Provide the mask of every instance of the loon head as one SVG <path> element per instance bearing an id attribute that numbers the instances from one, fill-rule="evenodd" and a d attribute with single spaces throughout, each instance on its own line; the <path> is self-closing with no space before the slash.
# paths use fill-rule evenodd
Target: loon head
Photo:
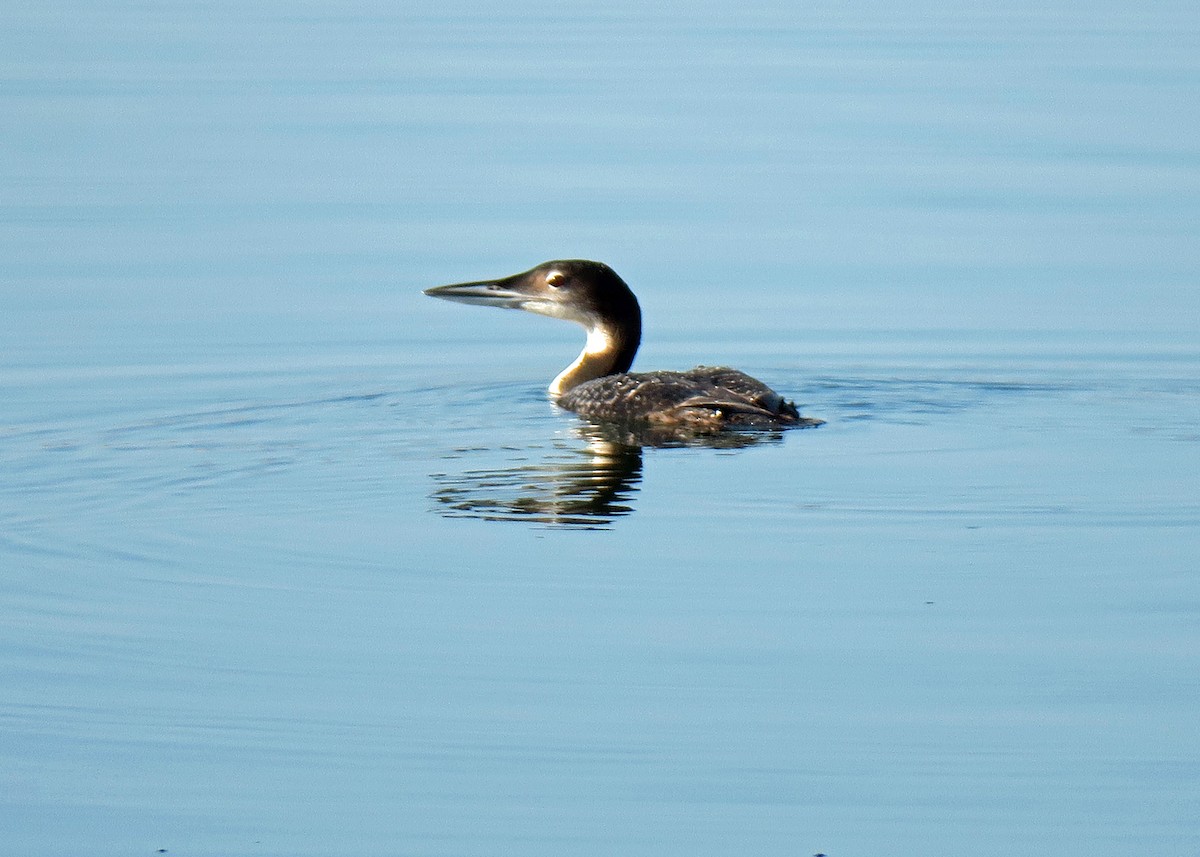
<path id="1" fill-rule="evenodd" d="M 585 260 L 558 260 L 543 263 L 525 272 L 502 278 L 442 286 L 424 290 L 427 295 L 457 302 L 522 310 L 578 323 L 588 331 L 588 340 L 579 358 L 556 378 L 549 389 L 555 396 L 584 381 L 610 374 L 628 371 L 640 342 L 641 314 L 637 300 L 625 282 L 605 263 Z"/>
<path id="2" fill-rule="evenodd" d="M 544 263 L 522 273 L 498 279 L 448 285 L 427 289 L 424 294 L 457 302 L 517 309 L 576 322 L 590 330 L 597 327 L 637 324 L 640 332 L 640 311 L 636 298 L 622 279 L 607 264 L 586 260 L 559 260 Z"/>

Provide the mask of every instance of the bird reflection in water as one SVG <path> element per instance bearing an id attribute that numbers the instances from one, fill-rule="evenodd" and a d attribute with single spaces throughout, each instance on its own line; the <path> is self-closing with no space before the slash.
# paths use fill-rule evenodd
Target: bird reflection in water
<path id="1" fill-rule="evenodd" d="M 608 529 L 616 519 L 631 514 L 643 467 L 643 447 L 699 446 L 722 449 L 733 449 L 782 441 L 782 431 L 731 432 L 700 437 L 650 433 L 613 424 L 584 424 L 573 429 L 582 445 L 561 443 L 540 462 L 492 469 L 467 470 L 460 474 L 436 473 L 431 476 L 440 485 L 431 495 L 438 505 L 436 509 L 443 517 L 522 522 L 575 529 Z"/>

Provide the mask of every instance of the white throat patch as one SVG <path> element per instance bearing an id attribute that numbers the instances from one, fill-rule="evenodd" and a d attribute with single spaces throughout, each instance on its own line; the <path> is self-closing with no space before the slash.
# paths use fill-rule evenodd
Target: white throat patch
<path id="1" fill-rule="evenodd" d="M 550 395 L 557 397 L 578 384 L 600 377 L 611 371 L 617 343 L 610 331 L 602 327 L 593 327 L 588 329 L 587 341 L 577 359 L 554 379 L 549 388 Z"/>

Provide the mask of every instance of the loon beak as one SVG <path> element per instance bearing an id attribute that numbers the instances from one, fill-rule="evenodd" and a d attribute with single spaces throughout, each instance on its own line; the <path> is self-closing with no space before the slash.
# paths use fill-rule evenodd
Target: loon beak
<path id="1" fill-rule="evenodd" d="M 424 291 L 425 295 L 461 303 L 519 309 L 523 309 L 536 296 L 520 288 L 521 276 L 501 279 L 448 285 L 431 288 Z"/>

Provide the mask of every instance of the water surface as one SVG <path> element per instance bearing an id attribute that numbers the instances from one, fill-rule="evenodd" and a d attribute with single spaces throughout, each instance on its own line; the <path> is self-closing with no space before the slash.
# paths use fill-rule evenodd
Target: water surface
<path id="1" fill-rule="evenodd" d="M 1200 344 L 1195 16 L 1186 4 L 889 9 L 870 4 L 572 8 L 526 1 L 488 14 L 454 3 L 392 9 L 365 2 L 331 9 L 317 4 L 60 6 L 4 11 L 0 34 L 0 654 L 0 851 L 25 854 L 830 854 L 1187 854 L 1200 847 L 1198 745 Z M 765 379 L 827 425 L 688 448 L 634 447 L 551 406 L 543 387 L 582 345 L 579 331 L 546 319 L 431 301 L 420 290 L 576 255 L 608 260 L 637 290 L 648 319 L 641 369 L 728 362 Z"/>

